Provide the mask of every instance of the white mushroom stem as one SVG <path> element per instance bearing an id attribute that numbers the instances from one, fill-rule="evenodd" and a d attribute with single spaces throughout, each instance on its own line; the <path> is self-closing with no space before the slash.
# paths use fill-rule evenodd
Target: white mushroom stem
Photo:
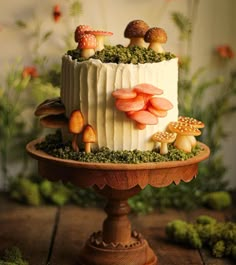
<path id="1" fill-rule="evenodd" d="M 86 59 L 94 55 L 95 54 L 95 50 L 93 49 L 82 49 L 81 52 L 81 56 Z"/>
<path id="2" fill-rule="evenodd" d="M 192 146 L 188 136 L 177 134 L 177 135 L 174 145 L 176 148 L 184 151 L 188 153 L 190 153 L 192 149 Z"/>
<path id="3" fill-rule="evenodd" d="M 78 134 L 73 134 L 72 143 L 72 147 L 75 152 L 79 152 L 79 148 L 77 143 L 78 139 Z"/>
<path id="4" fill-rule="evenodd" d="M 90 142 L 86 142 L 85 145 L 85 151 L 86 153 L 90 153 L 91 151 L 91 143 Z"/>
<path id="5" fill-rule="evenodd" d="M 190 142 L 192 147 L 196 146 L 197 142 L 196 138 L 194 137 L 196 136 L 188 136 L 188 138 Z"/>
<path id="6" fill-rule="evenodd" d="M 100 51 L 104 49 L 104 36 L 100 35 L 101 36 L 97 35 L 94 37 L 96 37 L 96 41 L 97 45 L 96 46 L 95 51 Z"/>
<path id="7" fill-rule="evenodd" d="M 168 153 L 168 144 L 164 142 L 162 142 L 160 146 L 160 154 L 163 155 Z"/>
<path id="8" fill-rule="evenodd" d="M 164 53 L 165 52 L 161 44 L 162 43 L 156 42 L 152 42 L 150 43 L 148 48 L 152 49 L 153 50 L 158 53 Z"/>
<path id="9" fill-rule="evenodd" d="M 133 37 L 135 38 L 130 38 L 130 42 L 128 46 L 128 47 L 137 46 L 142 47 L 146 47 L 146 44 L 143 38 L 141 37 Z"/>

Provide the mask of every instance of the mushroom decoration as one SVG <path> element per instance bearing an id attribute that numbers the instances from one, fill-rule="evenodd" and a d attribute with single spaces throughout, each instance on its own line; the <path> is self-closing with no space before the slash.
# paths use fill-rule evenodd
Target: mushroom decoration
<path id="1" fill-rule="evenodd" d="M 127 89 L 121 88 L 116 90 L 112 92 L 113 97 L 116 99 L 115 104 L 116 108 L 121 111 L 125 112 L 128 118 L 133 119 L 136 123 L 138 129 L 145 129 L 147 125 L 154 125 L 158 123 L 158 118 L 165 117 L 168 111 L 173 108 L 173 104 L 168 100 L 162 97 L 162 98 L 156 97 L 164 92 L 164 91 L 150 84 L 145 83 L 141 83 L 133 87 L 132 89 L 128 88 Z"/>
<path id="2" fill-rule="evenodd" d="M 58 115 L 48 115 L 41 118 L 40 119 L 40 125 L 46 128 L 58 129 L 63 128 L 67 126 L 68 126 L 68 119 L 63 115 L 65 114 L 60 114 Z"/>
<path id="3" fill-rule="evenodd" d="M 114 34 L 112 32 L 97 30 L 90 30 L 85 32 L 85 33 L 91 34 L 95 36 L 96 40 L 96 46 L 95 51 L 100 51 L 104 49 L 104 39 L 106 36 L 110 36 Z"/>
<path id="4" fill-rule="evenodd" d="M 189 124 L 195 127 L 196 128 L 200 129 L 205 127 L 205 124 L 203 122 L 191 117 L 181 116 L 179 116 L 178 121 L 179 122 L 181 122 Z M 190 142 L 191 142 L 192 147 L 194 147 L 195 146 L 197 142 L 195 137 L 194 136 L 190 136 L 188 137 Z"/>
<path id="5" fill-rule="evenodd" d="M 54 98 L 48 99 L 39 104 L 34 112 L 35 116 L 53 115 L 65 114 L 65 107 L 63 103 L 61 102 L 61 98 L 59 97 Z"/>
<path id="6" fill-rule="evenodd" d="M 78 42 L 79 40 L 82 35 L 86 33 L 84 32 L 87 31 L 94 30 L 88 25 L 81 25 L 77 26 L 77 27 L 74 33 L 74 38 L 75 42 L 79 43 Z"/>
<path id="7" fill-rule="evenodd" d="M 54 128 L 56 129 L 66 127 L 68 124 L 68 119 L 64 116 L 65 111 L 65 107 L 63 103 L 61 101 L 61 97 L 58 97 L 54 98 L 48 99 L 39 104 L 34 112 L 35 116 L 40 116 L 40 122 L 41 126 L 48 128 Z"/>
<path id="8" fill-rule="evenodd" d="M 129 47 L 136 46 L 143 47 L 147 46 L 145 44 L 144 38 L 145 34 L 149 28 L 148 24 L 142 20 L 134 20 L 130 22 L 129 22 L 125 29 L 124 34 L 125 38 L 129 38 L 130 40 L 130 42 L 128 46 Z"/>
<path id="9" fill-rule="evenodd" d="M 79 150 L 78 143 L 77 145 L 78 138 L 78 134 L 82 132 L 84 125 L 84 118 L 80 110 L 73 110 L 71 114 L 69 120 L 69 132 L 73 134 L 72 145 L 72 147 L 75 152 L 78 152 Z"/>
<path id="10" fill-rule="evenodd" d="M 163 155 L 168 153 L 168 143 L 170 143 L 174 142 L 175 138 L 176 138 L 176 134 L 175 133 L 165 132 L 157 132 L 152 136 L 152 140 L 156 142 L 159 142 L 160 144 L 160 154 L 162 154 Z"/>
<path id="11" fill-rule="evenodd" d="M 168 126 L 169 130 L 172 132 L 177 134 L 174 144 L 175 147 L 188 153 L 192 151 L 192 145 L 189 139 L 189 136 L 199 136 L 201 133 L 201 131 L 197 128 L 187 123 L 179 122 L 170 122 Z"/>
<path id="12" fill-rule="evenodd" d="M 79 38 L 78 43 L 78 49 L 82 50 L 81 51 L 81 56 L 86 59 L 94 55 L 96 46 L 96 39 L 94 35 L 90 34 L 84 34 Z"/>
<path id="13" fill-rule="evenodd" d="M 158 53 L 164 53 L 164 48 L 163 50 L 162 44 L 166 43 L 167 39 L 167 35 L 164 29 L 157 27 L 152 27 L 154 28 L 150 28 L 146 33 L 144 37 L 145 42 L 150 43 L 148 48 L 152 49 Z"/>
<path id="14" fill-rule="evenodd" d="M 83 134 L 82 141 L 84 142 L 85 146 L 85 151 L 86 153 L 90 153 L 91 151 L 91 143 L 92 143 L 96 142 L 96 135 L 94 130 L 92 126 L 88 124 L 85 128 Z"/>

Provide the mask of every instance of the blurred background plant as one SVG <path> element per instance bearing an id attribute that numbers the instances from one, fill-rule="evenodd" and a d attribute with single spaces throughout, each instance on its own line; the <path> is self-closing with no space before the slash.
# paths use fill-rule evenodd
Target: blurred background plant
<path id="1" fill-rule="evenodd" d="M 32 161 L 25 153 L 25 143 L 51 131 L 41 129 L 33 114 L 35 107 L 44 100 L 52 97 L 59 96 L 60 76 L 61 50 L 59 49 L 54 61 L 49 61 L 47 56 L 42 53 L 42 46 L 47 46 L 48 42 L 55 34 L 53 29 L 43 28 L 42 21 L 37 21 L 32 29 L 27 20 L 17 20 L 16 25 L 29 39 L 33 43 L 31 52 L 32 56 L 30 65 L 23 67 L 23 60 L 19 60 L 10 66 L 5 76 L 5 83 L 0 86 L 0 139 L 1 170 L 4 177 L 5 187 L 11 197 L 26 204 L 35 205 L 46 203 L 61 205 L 72 202 L 81 206 L 100 205 L 104 201 L 90 189 L 77 189 L 71 185 L 64 185 L 60 183 L 51 183 L 42 179 L 36 174 L 37 170 L 32 167 Z M 171 18 L 179 33 L 179 106 L 181 115 L 191 116 L 203 121 L 206 126 L 200 139 L 211 148 L 211 158 L 206 162 L 200 164 L 198 177 L 189 183 L 181 183 L 177 186 L 173 184 L 166 188 L 156 189 L 149 186 L 138 195 L 130 199 L 130 204 L 133 211 L 140 213 L 147 213 L 158 207 L 162 209 L 170 207 L 190 209 L 207 203 L 205 195 L 213 192 L 228 191 L 227 183 L 224 178 L 227 169 L 223 162 L 222 145 L 227 134 L 224 124 L 224 118 L 230 118 L 236 109 L 233 99 L 236 93 L 236 73 L 228 73 L 228 66 L 235 55 L 230 47 L 224 44 L 213 48 L 212 57 L 217 60 L 218 66 L 226 70 L 221 76 L 210 78 L 206 77 L 211 75 L 211 69 L 207 66 L 201 67 L 192 74 L 191 65 L 193 59 L 191 51 L 192 36 L 194 29 L 194 24 L 196 20 L 199 1 L 192 1 L 190 18 L 178 12 L 172 12 Z M 82 6 L 80 1 L 67 1 L 69 13 L 67 14 L 74 23 L 82 13 Z M 51 19 L 56 23 L 63 23 L 64 12 L 60 5 L 52 6 Z M 62 36 L 63 51 L 73 48 L 73 27 Z M 13 173 L 8 170 L 12 162 L 20 164 L 19 170 Z M 216 200 L 212 205 L 216 205 L 222 198 L 220 193 Z M 224 205 L 229 206 L 232 200 L 228 199 Z M 210 94 L 211 100 L 205 100 Z M 223 193 L 224 199 L 228 196 Z"/>

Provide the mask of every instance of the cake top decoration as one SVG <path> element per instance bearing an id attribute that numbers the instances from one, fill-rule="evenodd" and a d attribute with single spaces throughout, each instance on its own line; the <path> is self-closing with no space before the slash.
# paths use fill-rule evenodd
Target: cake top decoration
<path id="1" fill-rule="evenodd" d="M 145 47 L 144 38 L 145 34 L 149 28 L 148 24 L 142 20 L 134 20 L 130 22 L 129 22 L 125 29 L 124 34 L 125 38 L 129 38 L 130 40 L 128 47 L 137 46 L 141 47 Z"/>
<path id="2" fill-rule="evenodd" d="M 144 37 L 145 42 L 151 43 L 149 45 L 150 50 L 151 49 L 152 49 L 158 53 L 163 53 L 164 51 L 162 44 L 166 43 L 167 39 L 167 35 L 164 29 L 157 27 L 152 27 L 154 28 L 150 28 L 146 33 Z"/>

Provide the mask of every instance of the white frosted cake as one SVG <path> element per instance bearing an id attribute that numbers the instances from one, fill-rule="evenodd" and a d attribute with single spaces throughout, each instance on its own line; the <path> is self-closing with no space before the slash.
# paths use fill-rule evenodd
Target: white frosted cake
<path id="1" fill-rule="evenodd" d="M 155 143 L 151 139 L 152 135 L 158 131 L 164 131 L 169 123 L 178 119 L 178 91 L 177 87 L 178 77 L 178 65 L 177 58 L 166 60 L 156 63 L 133 64 L 113 63 L 103 63 L 97 59 L 91 59 L 81 62 L 72 59 L 71 55 L 65 55 L 62 59 L 62 71 L 61 98 L 66 110 L 66 116 L 69 118 L 72 111 L 79 108 L 83 114 L 86 123 L 91 125 L 95 129 L 97 137 L 96 143 L 98 147 L 107 147 L 113 150 L 131 150 L 135 149 L 142 150 L 151 150 L 155 147 Z M 159 117 L 157 125 L 148 125 L 142 130 L 136 128 L 134 122 L 123 112 L 118 110 L 115 106 L 115 100 L 111 93 L 117 89 L 124 88 L 132 88 L 141 83 L 147 83 L 157 87 L 163 90 L 163 94 L 157 97 L 163 97 L 171 102 L 174 107 L 168 111 L 166 117 Z"/>

